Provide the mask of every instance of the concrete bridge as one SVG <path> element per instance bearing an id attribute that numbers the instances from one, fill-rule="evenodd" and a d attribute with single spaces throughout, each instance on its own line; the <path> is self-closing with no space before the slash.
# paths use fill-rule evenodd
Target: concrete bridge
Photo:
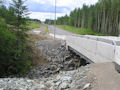
<path id="1" fill-rule="evenodd" d="M 78 54 L 81 54 L 79 55 L 90 62 L 98 63 L 111 62 L 118 62 L 116 63 L 120 64 L 120 38 L 116 37 L 110 37 L 106 36 L 106 37 L 101 36 L 97 36 L 83 35 L 79 36 L 81 35 L 75 36 L 77 35 L 73 36 L 75 35 L 71 36 L 66 36 L 66 38 L 67 46 Z"/>
<path id="2" fill-rule="evenodd" d="M 96 63 L 113 62 L 118 63 L 116 64 L 120 65 L 120 39 L 119 37 L 107 36 L 100 36 L 84 35 L 79 35 L 73 34 L 69 32 L 67 32 L 58 28 L 57 27 L 56 34 L 56 38 L 58 38 L 65 39 L 66 41 L 67 47 L 71 50 L 75 52 L 77 54 L 82 58 L 86 60 L 91 63 L 91 62 Z M 52 33 L 51 32 L 51 36 L 53 36 L 53 30 L 54 30 L 52 26 L 50 27 L 49 28 Z"/>

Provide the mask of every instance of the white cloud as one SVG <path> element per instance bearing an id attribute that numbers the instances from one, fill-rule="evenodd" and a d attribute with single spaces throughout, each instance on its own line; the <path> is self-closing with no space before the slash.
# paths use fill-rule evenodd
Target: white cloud
<path id="1" fill-rule="evenodd" d="M 31 14 L 30 13 L 29 17 L 34 19 L 38 19 L 42 21 L 45 21 L 45 19 L 50 19 L 54 20 L 55 18 L 55 14 L 53 13 L 49 13 L 37 12 L 30 12 Z M 66 14 L 64 13 L 57 13 L 56 16 L 59 17 L 64 16 Z"/>
<path id="2" fill-rule="evenodd" d="M 57 7 L 60 7 L 58 6 L 62 7 L 66 7 L 70 8 L 70 10 L 70 11 L 68 9 L 63 9 L 63 13 L 57 13 L 57 17 L 64 16 L 66 14 L 70 15 L 69 14 L 70 12 L 71 11 L 77 7 L 81 7 L 80 8 L 84 5 L 83 4 L 89 5 L 94 4 L 99 0 L 56 0 L 57 2 Z M 54 13 L 50 13 L 38 12 L 31 12 L 30 16 L 29 14 L 30 18 L 32 18 L 39 19 L 43 21 L 46 19 L 54 19 Z M 55 4 L 55 0 L 32 0 L 30 1 L 36 2 L 42 4 L 46 4 L 54 6 Z"/>
<path id="3" fill-rule="evenodd" d="M 64 6 L 72 8 L 75 8 L 77 6 L 82 7 L 83 3 L 84 4 L 88 5 L 96 3 L 98 0 L 56 0 L 57 4 L 57 6 Z M 43 4 L 48 3 L 52 5 L 55 5 L 55 0 L 30 0 L 32 1 Z"/>

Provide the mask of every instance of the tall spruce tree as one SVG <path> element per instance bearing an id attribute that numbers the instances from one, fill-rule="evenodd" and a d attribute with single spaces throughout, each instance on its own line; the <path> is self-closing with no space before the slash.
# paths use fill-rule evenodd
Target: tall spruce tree
<path id="1" fill-rule="evenodd" d="M 19 29 L 21 25 L 25 25 L 26 24 L 25 20 L 26 22 L 25 18 L 27 14 L 28 16 L 28 10 L 27 6 L 24 5 L 25 1 L 21 0 L 11 0 L 14 2 L 11 4 L 14 9 L 16 17 L 16 25 Z"/>

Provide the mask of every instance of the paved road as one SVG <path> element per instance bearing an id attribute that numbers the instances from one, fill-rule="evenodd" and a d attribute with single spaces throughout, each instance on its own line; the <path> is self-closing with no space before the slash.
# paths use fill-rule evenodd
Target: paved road
<path id="1" fill-rule="evenodd" d="M 58 28 L 56 28 L 56 32 L 55 30 L 56 35 L 76 35 L 70 32 L 68 32 Z M 54 26 L 49 26 L 49 29 L 52 34 L 54 34 Z"/>

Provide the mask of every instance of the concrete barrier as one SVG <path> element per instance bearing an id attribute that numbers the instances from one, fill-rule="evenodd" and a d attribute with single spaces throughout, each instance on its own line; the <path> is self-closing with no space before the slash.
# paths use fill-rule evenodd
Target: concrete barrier
<path id="1" fill-rule="evenodd" d="M 115 62 L 120 65 L 120 46 L 116 46 L 115 55 Z"/>
<path id="2" fill-rule="evenodd" d="M 67 45 L 83 55 L 88 58 L 95 63 L 111 62 L 115 62 L 119 64 L 120 66 L 120 39 L 117 37 L 108 37 L 96 36 L 84 35 L 82 36 L 67 36 L 66 39 Z"/>

